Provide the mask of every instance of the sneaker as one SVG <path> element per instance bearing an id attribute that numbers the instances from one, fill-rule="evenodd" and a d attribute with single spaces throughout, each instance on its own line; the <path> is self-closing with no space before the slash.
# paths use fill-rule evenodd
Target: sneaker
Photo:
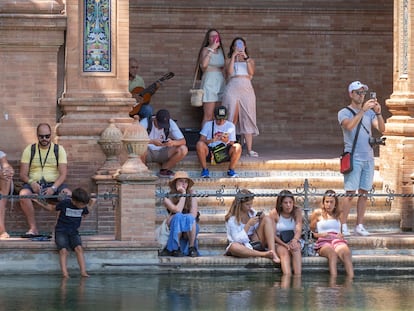
<path id="1" fill-rule="evenodd" d="M 175 250 L 171 252 L 171 256 L 176 257 L 184 257 L 184 256 L 180 249 L 176 250 Z"/>
<path id="2" fill-rule="evenodd" d="M 174 174 L 174 172 L 168 169 L 160 169 L 159 173 L 159 177 L 165 177 L 169 178 L 173 176 Z"/>
<path id="3" fill-rule="evenodd" d="M 343 236 L 350 236 L 351 234 L 348 229 L 347 224 L 342 224 L 342 232 Z"/>
<path id="4" fill-rule="evenodd" d="M 197 249 L 194 247 L 190 247 L 189 250 L 188 256 L 191 257 L 197 257 L 199 256 L 198 253 Z"/>
<path id="5" fill-rule="evenodd" d="M 158 256 L 162 257 L 167 256 L 172 256 L 171 252 L 166 248 L 162 249 L 164 250 L 158 252 Z"/>
<path id="6" fill-rule="evenodd" d="M 203 178 L 210 178 L 209 171 L 206 167 L 205 169 L 202 169 L 201 176 Z"/>
<path id="7" fill-rule="evenodd" d="M 237 173 L 232 169 L 229 169 L 227 172 L 227 176 L 233 178 L 239 177 Z"/>
<path id="8" fill-rule="evenodd" d="M 371 234 L 366 230 L 362 224 L 360 224 L 356 226 L 355 231 L 356 235 L 367 236 Z"/>

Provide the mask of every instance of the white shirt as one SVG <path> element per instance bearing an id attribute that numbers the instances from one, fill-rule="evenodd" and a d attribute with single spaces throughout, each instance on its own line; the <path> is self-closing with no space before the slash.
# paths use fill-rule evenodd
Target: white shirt
<path id="1" fill-rule="evenodd" d="M 169 134 L 169 138 L 173 139 L 174 140 L 179 140 L 184 138 L 183 134 L 174 120 L 170 119 L 169 121 L 170 125 Z M 167 139 L 167 137 L 165 137 L 165 133 L 163 128 L 159 129 L 155 126 L 154 121 L 152 121 L 152 128 L 150 133 L 149 134 L 149 139 L 159 139 L 162 141 Z M 156 146 L 153 144 L 148 144 L 148 148 L 152 150 L 159 150 L 166 147 L 162 146 Z M 148 127 L 148 120 L 149 119 L 145 118 L 140 121 L 141 126 L 142 125 L 146 130 Z"/>

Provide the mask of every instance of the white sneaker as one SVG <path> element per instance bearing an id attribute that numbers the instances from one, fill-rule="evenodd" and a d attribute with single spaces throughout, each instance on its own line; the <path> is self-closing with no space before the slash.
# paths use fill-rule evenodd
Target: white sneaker
<path id="1" fill-rule="evenodd" d="M 342 232 L 343 236 L 350 236 L 351 234 L 348 230 L 347 224 L 342 224 Z"/>
<path id="2" fill-rule="evenodd" d="M 356 235 L 367 236 L 371 234 L 366 230 L 362 224 L 360 224 L 356 226 L 355 231 Z"/>

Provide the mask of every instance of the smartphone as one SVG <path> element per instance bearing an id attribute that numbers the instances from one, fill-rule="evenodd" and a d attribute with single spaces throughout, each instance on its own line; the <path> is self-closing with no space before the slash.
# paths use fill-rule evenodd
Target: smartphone
<path id="1" fill-rule="evenodd" d="M 263 211 L 260 211 L 256 213 L 256 216 L 259 217 L 263 214 Z"/>
<path id="2" fill-rule="evenodd" d="M 243 51 L 244 49 L 244 45 L 242 41 L 241 40 L 237 40 L 236 43 L 236 47 L 238 51 Z"/>
<path id="3" fill-rule="evenodd" d="M 376 99 L 377 97 L 376 96 L 376 92 L 370 92 L 370 99 Z"/>

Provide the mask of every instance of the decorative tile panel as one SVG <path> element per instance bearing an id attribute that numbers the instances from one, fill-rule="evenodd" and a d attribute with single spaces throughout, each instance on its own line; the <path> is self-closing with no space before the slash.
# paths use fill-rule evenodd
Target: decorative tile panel
<path id="1" fill-rule="evenodd" d="M 84 26 L 83 55 L 84 53 L 83 62 L 83 72 L 111 72 L 111 0 L 84 0 Z"/>

